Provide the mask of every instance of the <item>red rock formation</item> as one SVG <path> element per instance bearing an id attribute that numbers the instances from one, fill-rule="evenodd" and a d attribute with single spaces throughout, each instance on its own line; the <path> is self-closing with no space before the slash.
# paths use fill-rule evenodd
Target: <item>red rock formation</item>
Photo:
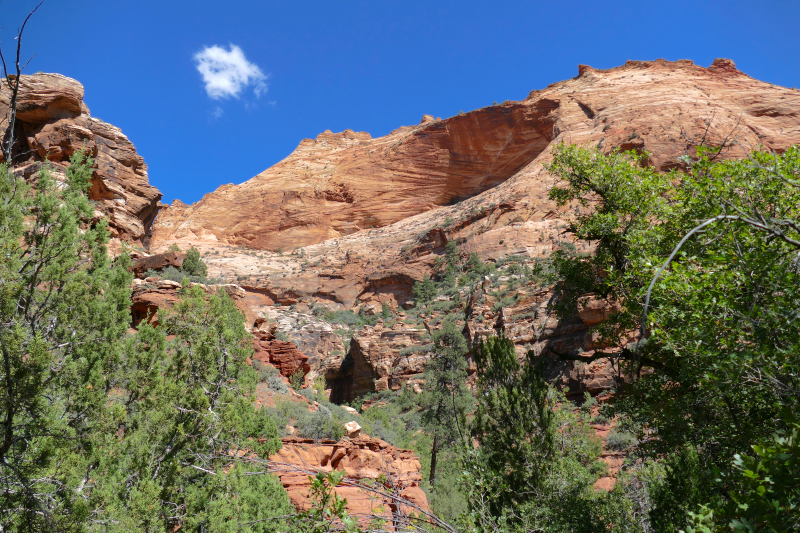
<path id="1" fill-rule="evenodd" d="M 178 298 L 178 289 L 182 286 L 178 282 L 156 278 L 147 278 L 143 280 L 134 278 L 132 294 L 132 308 L 133 322 L 134 328 L 143 320 L 149 316 L 149 322 L 157 324 L 157 313 L 159 309 L 171 309 Z M 193 283 L 191 285 L 199 285 L 208 293 L 212 294 L 218 291 L 225 291 L 234 301 L 238 309 L 247 315 L 248 311 L 245 291 L 238 286 L 233 284 L 219 285 L 208 285 Z"/>
<path id="2" fill-rule="evenodd" d="M 160 271 L 169 266 L 173 266 L 177 268 L 181 267 L 186 257 L 186 253 L 180 252 L 167 252 L 165 253 L 152 255 L 135 260 L 132 266 L 132 271 L 137 278 L 143 279 L 148 270 Z"/>
<path id="3" fill-rule="evenodd" d="M 109 215 L 111 231 L 115 237 L 145 245 L 149 238 L 150 228 L 160 205 L 161 192 L 149 184 L 146 164 L 133 145 L 118 128 L 90 116 L 88 107 L 83 103 L 84 89 L 79 82 L 61 75 L 40 73 L 21 77 L 17 111 L 16 141 L 13 156 L 16 171 L 27 177 L 37 172 L 45 159 L 51 162 L 57 175 L 68 165 L 68 158 L 78 149 L 86 150 L 95 159 L 90 198 L 99 202 L 99 206 Z M 10 91 L 4 83 L 0 90 L 0 123 L 4 135 L 8 126 Z"/>
<path id="4" fill-rule="evenodd" d="M 253 331 L 253 345 L 255 352 L 252 359 L 272 365 L 279 370 L 282 375 L 288 378 L 298 371 L 302 371 L 304 376 L 310 372 L 311 368 L 308 362 L 308 356 L 301 352 L 293 342 L 278 340 L 272 332 Z"/>
<path id="5" fill-rule="evenodd" d="M 344 439 L 338 442 L 327 440 L 316 442 L 310 439 L 284 437 L 282 449 L 270 458 L 291 500 L 298 509 L 304 510 L 309 508 L 308 490 L 310 485 L 309 472 L 343 470 L 350 480 L 377 480 L 385 476 L 386 483 L 397 491 L 401 497 L 426 510 L 428 506 L 426 495 L 420 488 L 421 470 L 419 461 L 412 451 L 398 449 L 379 439 L 362 438 Z M 336 489 L 337 494 L 347 499 L 347 509 L 349 514 L 365 521 L 371 515 L 381 515 L 391 520 L 393 514 L 398 511 L 396 503 L 384 497 L 378 497 L 355 487 L 344 484 Z"/>
<path id="6" fill-rule="evenodd" d="M 131 308 L 133 323 L 133 327 L 137 327 L 144 319 L 154 325 L 158 323 L 157 315 L 159 309 L 167 309 L 172 308 L 177 300 L 177 289 L 180 288 L 180 283 L 167 280 L 159 280 L 152 283 L 134 283 L 134 286 L 131 299 L 132 303 Z"/>

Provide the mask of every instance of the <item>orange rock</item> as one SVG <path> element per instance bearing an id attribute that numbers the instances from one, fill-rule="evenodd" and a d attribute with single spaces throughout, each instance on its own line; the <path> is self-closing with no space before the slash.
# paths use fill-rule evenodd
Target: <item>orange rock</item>
<path id="1" fill-rule="evenodd" d="M 421 467 L 418 459 L 411 451 L 398 449 L 379 439 L 370 439 L 362 436 L 354 439 L 344 439 L 338 442 L 327 440 L 315 442 L 311 439 L 284 437 L 282 448 L 270 458 L 293 504 L 300 510 L 308 509 L 310 502 L 308 495 L 310 484 L 309 475 L 317 471 L 344 470 L 347 481 L 374 480 L 383 479 L 388 486 L 394 488 L 401 497 L 423 509 L 428 510 L 427 498 L 419 486 L 421 479 Z M 347 512 L 363 521 L 368 521 L 370 515 L 380 515 L 390 520 L 398 508 L 397 503 L 385 497 L 380 497 L 346 483 L 336 489 L 337 494 L 347 499 Z"/>
<path id="2" fill-rule="evenodd" d="M 288 378 L 294 374 L 299 370 L 302 371 L 304 376 L 309 373 L 311 368 L 308 362 L 308 356 L 299 351 L 293 342 L 278 340 L 273 334 L 268 332 L 254 331 L 253 346 L 255 350 L 253 359 L 269 364 L 277 368 L 283 376 Z"/>
<path id="3" fill-rule="evenodd" d="M 44 159 L 49 160 L 56 174 L 62 174 L 68 165 L 68 158 L 77 150 L 86 150 L 95 160 L 91 186 L 89 195 L 110 218 L 110 227 L 114 237 L 140 244 L 147 244 L 152 223 L 160 206 L 161 192 L 149 184 L 146 164 L 133 145 L 119 129 L 98 119 L 90 117 L 88 107 L 83 103 L 84 87 L 76 80 L 57 74 L 22 75 L 16 116 L 20 124 L 16 128 L 17 142 L 14 149 L 15 171 L 28 179 L 38 172 Z M 7 129 L 9 113 L 9 89 L 4 83 L 0 89 L 0 124 Z"/>
<path id="4" fill-rule="evenodd" d="M 718 60 L 707 69 L 686 61 L 635 61 L 607 71 L 582 66 L 579 76 L 531 93 L 525 100 L 487 107 L 443 120 L 427 120 L 376 139 L 350 131 L 320 134 L 315 140 L 304 140 L 289 157 L 241 185 L 224 185 L 189 207 L 177 201 L 157 216 L 152 243 L 155 250 L 164 250 L 172 241 L 195 244 L 202 250 L 223 249 L 225 259 L 208 258 L 212 275 L 249 275 L 246 286 L 286 305 L 310 298 L 326 305 L 352 308 L 357 302 L 389 303 L 393 309 L 408 303 L 414 281 L 423 277 L 449 240 L 455 240 L 463 253 L 477 253 L 482 260 L 496 260 L 515 253 L 547 258 L 563 235 L 563 225 L 577 206 L 559 208 L 548 199 L 548 191 L 556 182 L 543 168 L 561 142 L 600 147 L 604 152 L 617 148 L 649 151 L 651 164 L 662 171 L 680 166 L 679 155 L 694 154 L 698 144 L 726 145 L 721 157 L 741 157 L 759 146 L 780 151 L 800 141 L 800 92 L 761 82 L 738 71 L 730 60 Z M 240 244 L 267 250 L 284 249 L 284 254 L 257 263 L 225 246 Z M 302 246 L 302 258 L 285 253 Z M 584 243 L 576 243 L 580 251 L 591 251 Z"/>
<path id="5" fill-rule="evenodd" d="M 177 268 L 181 267 L 186 256 L 186 253 L 180 252 L 167 252 L 165 253 L 152 255 L 135 260 L 132 266 L 133 273 L 139 278 L 143 278 L 148 270 L 154 270 L 159 271 L 169 266 L 173 266 Z"/>

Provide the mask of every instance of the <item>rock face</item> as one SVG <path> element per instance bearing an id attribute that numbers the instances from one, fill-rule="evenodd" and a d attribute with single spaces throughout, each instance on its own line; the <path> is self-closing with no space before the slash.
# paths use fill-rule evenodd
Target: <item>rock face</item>
<path id="1" fill-rule="evenodd" d="M 380 139 L 348 131 L 339 134 L 323 133 L 315 140 L 304 140 L 288 158 L 243 184 L 223 186 L 189 207 L 179 202 L 161 212 L 154 225 L 153 248 L 162 251 L 173 241 L 223 253 L 207 260 L 212 275 L 247 276 L 241 283 L 287 306 L 309 297 L 322 304 L 351 308 L 357 303 L 389 303 L 393 309 L 410 300 L 413 282 L 422 278 L 448 241 L 455 240 L 463 253 L 477 252 L 483 261 L 520 253 L 538 258 L 550 254 L 574 205 L 559 210 L 546 196 L 555 179 L 542 168 L 559 143 L 648 151 L 651 165 L 663 170 L 679 166 L 678 156 L 694 153 L 699 144 L 723 146 L 722 157 L 741 157 L 760 146 L 779 151 L 800 142 L 800 91 L 758 81 L 738 71 L 730 60 L 716 60 L 708 69 L 686 61 L 631 62 L 606 71 L 582 66 L 577 77 L 531 93 L 525 100 L 492 106 L 439 121 L 427 116 L 420 125 L 400 128 Z M 258 262 L 233 248 L 233 244 L 288 252 L 302 246 L 302 255 L 272 254 Z"/>
<path id="2" fill-rule="evenodd" d="M 347 131 L 336 135 L 327 130 L 314 140 L 305 139 L 288 158 L 243 184 L 224 186 L 192 206 L 173 204 L 158 221 L 155 243 L 188 237 L 249 246 L 260 249 L 291 249 L 367 229 L 385 226 L 413 215 L 475 195 L 500 183 L 536 157 L 549 143 L 553 119 L 546 108 L 518 106 L 489 108 L 445 121 L 431 122 L 416 128 L 402 128 L 385 137 L 373 139 L 366 133 Z"/>
<path id="3" fill-rule="evenodd" d="M 167 252 L 165 253 L 152 255 L 147 257 L 143 257 L 133 262 L 132 269 L 134 275 L 138 278 L 143 279 L 148 270 L 160 271 L 169 266 L 173 266 L 177 268 L 181 267 L 186 257 L 186 253 L 180 252 Z"/>
<path id="4" fill-rule="evenodd" d="M 518 358 L 523 359 L 529 351 L 545 361 L 546 378 L 574 398 L 581 398 L 586 391 L 594 395 L 619 387 L 625 383 L 625 377 L 606 359 L 585 362 L 561 360 L 555 352 L 589 357 L 600 347 L 596 345 L 595 334 L 590 328 L 600 323 L 614 308 L 614 304 L 587 294 L 581 301 L 579 311 L 569 320 L 558 320 L 549 305 L 553 292 L 528 282 L 511 291 L 505 292 L 509 278 L 504 275 L 497 290 L 516 300 L 513 304 L 497 308 L 498 299 L 485 287 L 479 287 L 473 292 L 466 290 L 467 301 L 448 312 L 461 317 L 466 309 L 468 317 L 463 323 L 462 332 L 470 349 L 465 356 L 470 374 L 475 373 L 474 352 L 480 341 L 501 334 L 514 343 Z M 418 392 L 424 382 L 423 375 L 425 363 L 434 356 L 430 333 L 441 327 L 441 315 L 421 318 L 422 324 L 404 324 L 405 314 L 401 313 L 392 327 L 385 327 L 381 321 L 374 327 L 366 326 L 353 335 L 349 352 L 339 365 L 329 364 L 324 370 L 327 386 L 330 390 L 330 400 L 336 403 L 350 402 L 363 395 L 389 389 L 397 391 L 406 383 Z M 471 384 L 474 378 L 470 377 L 467 383 Z"/>
<path id="5" fill-rule="evenodd" d="M 328 366 L 325 373 L 327 388 L 331 389 L 330 400 L 335 403 L 349 402 L 355 398 L 372 392 L 390 389 L 399 390 L 403 382 L 421 377 L 425 364 L 431 356 L 430 336 L 426 329 L 409 326 L 399 323 L 390 329 L 380 323 L 373 327 L 365 327 L 352 337 L 350 350 L 339 366 Z"/>
<path id="6" fill-rule="evenodd" d="M 301 352 L 294 343 L 277 339 L 274 334 L 268 332 L 254 331 L 253 346 L 255 350 L 253 359 L 272 365 L 279 370 L 282 375 L 288 378 L 299 371 L 305 376 L 312 369 L 308 363 L 308 356 Z"/>
<path id="7" fill-rule="evenodd" d="M 284 437 L 282 449 L 269 458 L 295 506 L 302 510 L 308 509 L 309 472 L 343 470 L 350 480 L 377 480 L 383 477 L 388 486 L 394 488 L 401 497 L 427 511 L 428 507 L 427 498 L 419 485 L 421 481 L 420 463 L 411 451 L 398 449 L 381 440 L 362 436 L 352 439 L 344 439 L 338 442 L 327 440 L 316 442 L 310 439 Z M 406 513 L 411 509 L 399 507 L 395 502 L 384 497 L 370 498 L 370 494 L 356 487 L 343 485 L 335 490 L 339 495 L 347 499 L 348 514 L 366 522 L 371 515 L 380 515 L 390 520 L 399 513 Z"/>
<path id="8" fill-rule="evenodd" d="M 151 226 L 160 206 L 161 193 L 149 183 L 146 164 L 131 142 L 118 128 L 90 116 L 89 109 L 83 102 L 84 88 L 78 81 L 61 75 L 41 73 L 21 76 L 18 101 L 13 160 L 17 172 L 29 177 L 39 170 L 43 161 L 49 161 L 57 175 L 67 167 L 69 157 L 77 150 L 86 150 L 95 160 L 90 195 L 109 216 L 112 236 L 138 244 L 148 244 Z M 10 91 L 4 83 L 0 91 L 0 128 L 5 139 L 10 115 Z"/>
<path id="9" fill-rule="evenodd" d="M 169 309 L 173 307 L 178 298 L 177 289 L 180 288 L 180 283 L 168 280 L 156 280 L 150 283 L 146 283 L 141 280 L 135 279 L 131 299 L 132 303 L 131 308 L 133 323 L 133 327 L 137 327 L 144 320 L 154 325 L 158 323 L 157 317 L 159 309 Z"/>

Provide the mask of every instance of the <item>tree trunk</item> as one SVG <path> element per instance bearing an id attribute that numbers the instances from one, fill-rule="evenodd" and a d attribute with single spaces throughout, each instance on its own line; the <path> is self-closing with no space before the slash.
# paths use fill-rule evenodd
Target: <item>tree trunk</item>
<path id="1" fill-rule="evenodd" d="M 436 467 L 437 463 L 438 443 L 438 435 L 433 440 L 432 448 L 431 453 L 431 461 L 429 481 L 432 488 L 435 483 Z"/>

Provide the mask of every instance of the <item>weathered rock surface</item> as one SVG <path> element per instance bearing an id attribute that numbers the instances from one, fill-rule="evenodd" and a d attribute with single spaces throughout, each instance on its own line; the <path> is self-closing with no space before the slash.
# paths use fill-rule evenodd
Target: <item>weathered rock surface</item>
<path id="1" fill-rule="evenodd" d="M 246 276 L 242 284 L 286 305 L 311 297 L 317 302 L 349 308 L 358 302 L 389 302 L 393 309 L 409 300 L 412 283 L 422 277 L 450 239 L 458 242 L 463 253 L 477 252 L 484 261 L 519 253 L 537 257 L 547 256 L 561 237 L 563 223 L 576 206 L 558 209 L 546 196 L 555 181 L 542 167 L 561 142 L 598 146 L 606 152 L 616 148 L 646 150 L 654 167 L 665 170 L 679 165 L 677 157 L 694 151 L 699 144 L 724 146 L 723 157 L 741 157 L 757 147 L 779 150 L 800 142 L 800 91 L 760 82 L 738 71 L 730 60 L 717 60 L 707 69 L 686 61 L 631 62 L 605 71 L 581 65 L 578 76 L 531 93 L 524 101 L 492 106 L 442 120 L 425 119 L 417 126 L 401 128 L 384 137 L 372 139 L 366 134 L 325 132 L 315 140 L 304 140 L 291 156 L 243 184 L 223 186 L 189 207 L 179 202 L 161 212 L 154 226 L 153 249 L 162 250 L 174 241 L 223 254 L 207 258 L 212 275 Z M 288 251 L 302 245 L 302 255 L 264 253 L 256 260 L 232 245 Z"/>
<path id="2" fill-rule="evenodd" d="M 86 150 L 95 160 L 90 195 L 109 216 L 112 236 L 138 244 L 148 244 L 151 226 L 160 205 L 161 192 L 149 184 L 146 164 L 127 137 L 118 128 L 90 116 L 88 107 L 83 103 L 84 87 L 76 80 L 57 74 L 40 73 L 32 75 L 23 75 L 20 81 L 13 161 L 17 172 L 28 177 L 38 172 L 43 161 L 48 160 L 58 175 L 67 167 L 69 157 L 77 150 Z M 10 91 L 4 83 L 0 90 L 0 126 L 3 138 L 7 135 L 10 115 Z"/>
<path id="3" fill-rule="evenodd" d="M 135 279 L 131 299 L 132 301 L 131 310 L 133 322 L 133 327 L 137 327 L 144 319 L 152 324 L 157 324 L 159 319 L 157 317 L 159 309 L 169 309 L 173 307 L 178 298 L 177 289 L 181 287 L 179 283 L 167 280 L 160 280 L 149 283 L 142 282 L 142 280 Z"/>
<path id="4" fill-rule="evenodd" d="M 329 366 L 325 369 L 326 387 L 330 389 L 330 400 L 335 403 L 349 402 L 355 398 L 372 392 L 390 389 L 398 391 L 404 382 L 421 377 L 425 364 L 431 357 L 430 335 L 426 329 L 411 326 L 398 322 L 391 328 L 386 328 L 380 323 L 373 327 L 365 327 L 353 336 L 349 352 L 338 366 Z"/>
<path id="5" fill-rule="evenodd" d="M 132 271 L 137 278 L 143 279 L 148 270 L 160 271 L 169 266 L 173 266 L 177 268 L 181 268 L 186 257 L 186 253 L 175 251 L 152 255 L 135 260 L 132 266 Z"/>
<path id="6" fill-rule="evenodd" d="M 311 368 L 308 362 L 308 356 L 301 352 L 295 344 L 289 341 L 283 341 L 277 338 L 271 332 L 253 331 L 253 345 L 255 352 L 252 359 L 270 364 L 278 369 L 283 376 L 288 378 L 300 370 L 304 376 L 309 373 Z"/>
<path id="7" fill-rule="evenodd" d="M 282 449 L 270 458 L 291 500 L 298 509 L 304 510 L 309 508 L 309 472 L 343 470 L 348 478 L 355 480 L 376 480 L 384 476 L 388 485 L 397 490 L 400 496 L 423 509 L 428 509 L 427 498 L 420 487 L 421 469 L 419 461 L 411 451 L 398 449 L 381 440 L 362 437 L 337 441 L 326 440 L 315 442 L 310 439 L 284 437 Z M 395 502 L 384 497 L 370 498 L 370 493 L 346 484 L 336 488 L 336 492 L 347 500 L 348 514 L 366 521 L 370 515 L 379 515 L 390 519 L 397 511 L 406 512 L 410 509 L 399 509 Z"/>
<path id="8" fill-rule="evenodd" d="M 182 285 L 177 282 L 154 277 L 142 280 L 137 278 L 133 280 L 132 295 L 132 306 L 133 324 L 135 328 L 143 319 L 149 317 L 151 323 L 157 324 L 157 314 L 159 309 L 171 309 L 178 298 L 178 290 Z M 245 291 L 235 284 L 211 285 L 192 283 L 203 288 L 206 293 L 213 294 L 224 290 L 231 298 L 239 310 L 246 314 L 249 310 Z"/>
<path id="9" fill-rule="evenodd" d="M 622 386 L 626 378 L 606 359 L 588 360 L 599 347 L 591 327 L 600 323 L 614 308 L 614 304 L 590 295 L 582 299 L 580 308 L 571 320 L 558 320 L 550 306 L 552 292 L 531 282 L 523 283 L 515 289 L 506 291 L 512 276 L 500 276 L 496 293 L 487 282 L 472 291 L 464 288 L 464 303 L 449 311 L 450 316 L 460 317 L 467 309 L 468 319 L 460 322 L 469 350 L 465 355 L 470 375 L 475 372 L 474 351 L 481 340 L 501 334 L 514 343 L 518 358 L 522 360 L 530 350 L 544 360 L 547 380 L 578 399 L 587 391 L 593 395 Z M 323 369 L 331 401 L 336 403 L 349 402 L 360 396 L 388 389 L 398 391 L 405 382 L 414 390 L 419 390 L 424 381 L 422 375 L 426 362 L 434 356 L 430 334 L 441 327 L 441 312 L 435 317 L 420 315 L 416 324 L 405 324 L 405 313 L 400 313 L 392 327 L 385 327 L 381 321 L 374 327 L 366 326 L 353 335 L 349 351 L 339 365 L 329 364 Z M 496 308 L 500 292 L 515 300 L 513 304 Z M 581 355 L 586 361 L 563 361 L 557 354 Z M 440 297 L 438 301 L 446 301 L 447 297 Z"/>

